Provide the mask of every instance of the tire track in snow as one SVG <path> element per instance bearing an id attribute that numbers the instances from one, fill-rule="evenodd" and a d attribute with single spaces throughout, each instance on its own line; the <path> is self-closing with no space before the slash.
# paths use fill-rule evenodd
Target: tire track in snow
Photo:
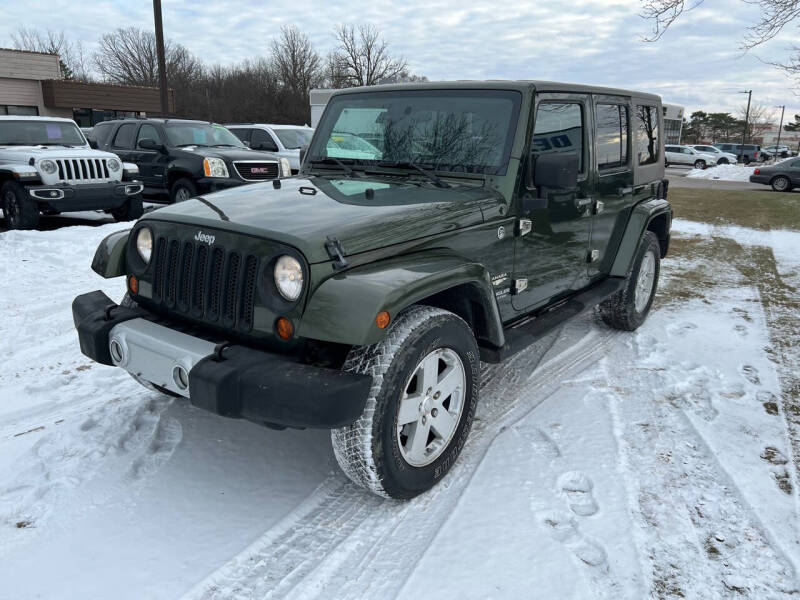
<path id="1" fill-rule="evenodd" d="M 340 475 L 333 476 L 277 527 L 270 530 L 244 551 L 192 588 L 184 597 L 204 600 L 297 597 L 341 598 L 392 597 L 397 595 L 428 547 L 447 520 L 495 437 L 506 428 L 525 416 L 556 390 L 564 378 L 574 376 L 601 358 L 617 332 L 594 326 L 590 316 L 570 324 L 502 364 L 485 366 L 478 413 L 468 442 L 453 470 L 432 490 L 409 502 L 380 499 L 358 488 Z M 566 348 L 545 362 L 541 362 L 566 334 L 588 326 L 590 330 L 577 340 L 568 341 Z M 382 573 L 382 578 L 359 578 L 358 573 Z"/>
<path id="2" fill-rule="evenodd" d="M 764 526 L 703 437 L 684 412 L 668 402 L 658 401 L 657 393 L 671 383 L 663 370 L 645 368 L 642 376 L 651 392 L 644 397 L 625 395 L 624 389 L 596 384 L 606 394 L 620 452 L 620 471 L 626 482 L 631 510 L 640 527 L 635 534 L 644 573 L 650 573 L 652 597 L 679 596 L 696 593 L 701 597 L 783 597 L 800 593 L 794 564 Z M 620 365 L 647 362 L 658 350 L 644 351 L 640 333 L 630 345 L 630 355 L 627 359 L 601 362 L 607 381 L 625 383 L 631 376 Z M 647 346 L 659 345 L 652 339 L 646 339 Z M 633 474 L 651 473 L 645 480 Z M 742 568 L 747 568 L 747 577 L 738 575 Z M 674 445 L 676 439 L 683 440 L 683 444 Z"/>

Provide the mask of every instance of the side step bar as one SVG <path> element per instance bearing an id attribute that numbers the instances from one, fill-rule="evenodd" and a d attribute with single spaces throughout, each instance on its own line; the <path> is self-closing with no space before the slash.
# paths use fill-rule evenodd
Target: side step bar
<path id="1" fill-rule="evenodd" d="M 586 290 L 566 299 L 560 303 L 534 316 L 523 319 L 512 324 L 504 330 L 506 342 L 504 346 L 500 348 L 485 346 L 479 347 L 481 360 L 488 363 L 498 363 L 522 350 L 568 320 L 597 305 L 623 288 L 626 280 L 622 278 L 608 278 Z"/>

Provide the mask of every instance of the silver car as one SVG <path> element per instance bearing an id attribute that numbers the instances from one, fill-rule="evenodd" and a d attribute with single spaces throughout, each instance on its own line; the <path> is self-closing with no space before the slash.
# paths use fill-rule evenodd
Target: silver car
<path id="1" fill-rule="evenodd" d="M 289 160 L 290 166 L 293 174 L 298 173 L 300 166 L 300 148 L 308 145 L 314 132 L 313 128 L 305 126 L 251 123 L 247 124 L 230 124 L 225 126 L 244 143 L 254 149 L 269 151 Z"/>

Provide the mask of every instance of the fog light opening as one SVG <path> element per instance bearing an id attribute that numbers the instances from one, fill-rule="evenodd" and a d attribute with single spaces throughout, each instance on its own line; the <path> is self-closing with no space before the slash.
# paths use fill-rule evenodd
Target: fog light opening
<path id="1" fill-rule="evenodd" d="M 177 387 L 181 390 L 187 390 L 189 386 L 189 376 L 188 372 L 184 366 L 180 365 L 176 365 L 173 369 L 173 379 Z"/>
<path id="2" fill-rule="evenodd" d="M 124 351 L 119 341 L 114 339 L 110 342 L 109 349 L 112 360 L 115 364 L 122 364 L 124 357 Z"/>

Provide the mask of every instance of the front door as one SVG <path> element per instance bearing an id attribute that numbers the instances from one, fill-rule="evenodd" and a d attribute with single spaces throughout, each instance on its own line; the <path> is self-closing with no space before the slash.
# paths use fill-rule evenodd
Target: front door
<path id="1" fill-rule="evenodd" d="M 530 310 L 584 286 L 588 280 L 587 265 L 592 213 L 594 184 L 591 175 L 591 150 L 587 142 L 591 124 L 591 106 L 588 94 L 538 94 L 535 109 L 534 130 L 529 151 L 534 157 L 553 152 L 569 152 L 577 154 L 579 166 L 578 185 L 574 190 L 527 190 L 524 181 L 520 182 L 519 211 L 522 226 L 517 233 L 512 288 L 512 305 L 517 311 Z M 523 201 L 524 195 L 536 195 L 534 202 Z M 526 214 L 524 205 L 531 208 Z M 530 232 L 526 231 L 529 220 Z"/>
<path id="2" fill-rule="evenodd" d="M 139 129 L 134 150 L 135 160 L 139 168 L 141 180 L 147 188 L 159 188 L 165 186 L 164 176 L 167 159 L 165 154 L 159 151 L 149 149 L 141 148 L 140 142 L 145 139 L 149 139 L 159 144 L 163 144 L 166 142 L 161 137 L 157 128 L 153 125 L 149 123 L 143 123 Z"/>

